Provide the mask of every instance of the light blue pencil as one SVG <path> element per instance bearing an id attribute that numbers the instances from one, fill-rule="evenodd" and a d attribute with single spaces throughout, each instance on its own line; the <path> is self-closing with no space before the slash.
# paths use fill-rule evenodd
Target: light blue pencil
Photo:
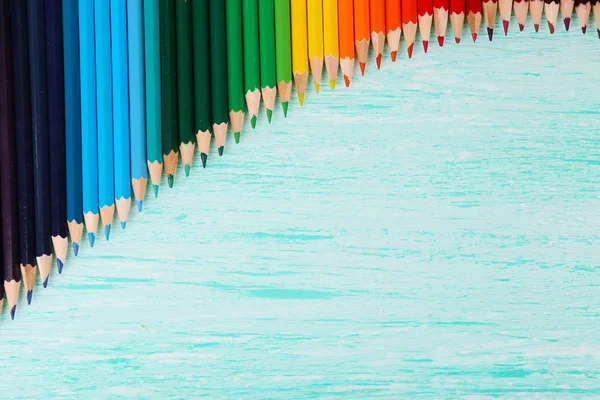
<path id="1" fill-rule="evenodd" d="M 146 149 L 145 103 L 144 58 L 144 49 L 142 0 L 127 0 L 128 61 L 129 69 L 129 100 L 131 167 L 131 181 L 138 209 L 141 213 L 143 205 L 147 182 Z"/>
<path id="2" fill-rule="evenodd" d="M 95 54 L 94 4 L 94 0 L 79 0 L 79 15 L 80 75 L 81 105 L 82 188 L 83 192 L 83 208 L 85 224 L 91 248 L 93 247 L 99 219 L 98 159 L 97 146 L 96 89 Z"/>
<path id="3" fill-rule="evenodd" d="M 94 0 L 96 67 L 96 90 L 97 112 L 98 161 L 99 199 L 100 215 L 104 227 L 106 240 L 109 239 L 111 226 L 114 215 L 114 202 L 115 198 L 114 189 L 113 124 L 112 89 L 111 62 L 110 2 L 106 0 Z"/>
<path id="4" fill-rule="evenodd" d="M 111 0 L 110 4 L 112 61 L 113 97 L 112 101 L 113 109 L 114 137 L 114 181 L 115 201 L 117 212 L 122 228 L 125 228 L 131 204 L 129 126 L 129 100 L 127 38 L 127 9 L 126 0 Z"/>

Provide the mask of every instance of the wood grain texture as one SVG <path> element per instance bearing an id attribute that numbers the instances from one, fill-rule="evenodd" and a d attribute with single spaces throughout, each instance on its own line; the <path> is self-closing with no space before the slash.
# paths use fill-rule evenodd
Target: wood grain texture
<path id="1" fill-rule="evenodd" d="M 394 65 L 384 55 L 382 69 L 361 77 L 355 72 L 351 88 L 315 94 L 310 81 L 305 105 L 268 126 L 264 117 L 237 147 L 230 136 L 226 156 L 210 155 L 210 168 L 193 173 L 184 183 L 147 198 L 143 214 L 133 212 L 126 231 L 115 230 L 110 242 L 100 241 L 93 250 L 85 240 L 78 258 L 70 257 L 61 277 L 53 270 L 48 289 L 36 291 L 34 304 L 22 307 L 17 320 L 11 323 L 4 310 L 0 323 L 2 346 L 0 392 L 13 399 L 62 397 L 103 398 L 307 398 L 389 399 L 406 398 L 542 398 L 579 399 L 600 397 L 600 340 L 598 335 L 600 234 L 598 139 L 600 81 L 592 77 L 600 67 L 599 39 L 577 32 L 535 33 L 530 29 L 516 37 L 514 20 L 509 36 L 474 44 L 464 39 L 459 46 L 432 47 L 425 57 L 419 45 L 411 61 L 403 54 Z"/>

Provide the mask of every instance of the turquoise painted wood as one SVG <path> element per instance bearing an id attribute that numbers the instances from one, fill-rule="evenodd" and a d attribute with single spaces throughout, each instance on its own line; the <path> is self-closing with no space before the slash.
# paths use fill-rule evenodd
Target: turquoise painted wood
<path id="1" fill-rule="evenodd" d="M 230 135 L 225 156 L 211 155 L 208 169 L 195 171 L 184 183 L 147 200 L 143 213 L 132 213 L 128 227 L 92 248 L 83 241 L 79 258 L 69 257 L 62 276 L 53 276 L 47 289 L 38 288 L 31 307 L 21 298 L 15 322 L 8 320 L 5 306 L 1 320 L 0 392 L 3 398 L 109 398 L 374 399 L 455 398 L 588 399 L 600 397 L 600 287 L 599 127 L 600 109 L 600 40 L 575 29 L 568 33 L 518 33 L 513 20 L 509 36 L 474 44 L 465 39 L 459 46 L 435 47 L 392 65 L 385 57 L 381 72 L 371 68 L 363 79 L 356 70 L 350 89 L 323 90 L 317 97 L 309 87 L 305 108 L 291 107 L 287 120 L 277 110 L 272 126 L 260 120 L 254 132 L 247 126 L 238 146 Z"/>

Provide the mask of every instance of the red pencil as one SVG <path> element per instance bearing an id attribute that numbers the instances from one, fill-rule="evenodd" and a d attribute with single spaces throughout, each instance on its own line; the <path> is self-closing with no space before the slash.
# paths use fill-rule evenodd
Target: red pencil
<path id="1" fill-rule="evenodd" d="M 526 23 L 529 6 L 529 0 L 514 0 L 514 10 L 517 22 L 519 26 L 519 30 L 522 32 Z"/>
<path id="2" fill-rule="evenodd" d="M 534 25 L 535 32 L 538 32 L 541 21 L 543 10 L 544 4 L 543 0 L 530 0 L 529 5 L 529 6 L 532 22 Z"/>
<path id="3" fill-rule="evenodd" d="M 444 40 L 447 28 L 448 18 L 449 0 L 433 0 L 433 10 L 434 24 L 436 32 L 438 43 L 441 48 L 444 44 Z"/>
<path id="4" fill-rule="evenodd" d="M 483 10 L 483 14 L 486 26 L 489 40 L 492 41 L 493 35 L 493 31 L 495 23 L 497 12 L 498 4 L 498 0 L 483 0 L 482 6 Z"/>
<path id="5" fill-rule="evenodd" d="M 418 15 L 417 10 L 417 0 L 402 0 L 401 6 L 402 10 L 402 30 L 403 30 L 407 48 L 408 57 L 411 58 L 414 46 L 414 43 L 416 35 Z"/>
<path id="6" fill-rule="evenodd" d="M 465 0 L 451 0 L 449 5 L 450 9 L 450 18 L 453 30 L 456 44 L 460 43 L 464 22 L 465 12 Z"/>
<path id="7" fill-rule="evenodd" d="M 566 31 L 569 31 L 570 24 L 572 13 L 574 6 L 574 0 L 561 0 L 560 3 L 560 9 Z"/>
<path id="8" fill-rule="evenodd" d="M 482 4 L 480 0 L 466 0 L 466 14 L 472 37 L 474 42 L 476 41 L 478 32 L 480 27 L 482 16 Z"/>
<path id="9" fill-rule="evenodd" d="M 587 24 L 588 24 L 591 7 L 590 0 L 575 0 L 575 11 L 581 27 L 582 33 L 585 34 L 587 29 Z"/>
<path id="10" fill-rule="evenodd" d="M 433 12 L 433 0 L 417 0 L 418 20 L 419 31 L 422 41 L 424 52 L 427 53 L 430 34 L 432 22 Z"/>
<path id="11" fill-rule="evenodd" d="M 507 35 L 510 20 L 512 12 L 512 6 L 513 0 L 499 0 L 499 4 L 500 14 L 502 19 L 505 36 Z"/>

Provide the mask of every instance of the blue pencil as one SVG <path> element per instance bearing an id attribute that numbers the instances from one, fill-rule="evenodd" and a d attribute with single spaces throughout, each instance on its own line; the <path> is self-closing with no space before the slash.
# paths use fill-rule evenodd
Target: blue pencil
<path id="1" fill-rule="evenodd" d="M 115 201 L 117 212 L 122 228 L 125 228 L 131 204 L 131 188 L 129 128 L 129 100 L 127 34 L 127 6 L 125 0 L 111 0 L 111 38 L 112 52 L 113 106 L 114 132 L 114 179 Z"/>
<path id="2" fill-rule="evenodd" d="M 80 99 L 81 109 L 81 147 L 82 177 L 82 195 L 84 218 L 90 244 L 93 248 L 99 219 L 99 191 L 98 172 L 96 94 L 95 52 L 94 5 L 93 0 L 79 0 L 78 16 L 79 14 L 80 83 L 81 95 Z"/>
<path id="3" fill-rule="evenodd" d="M 30 305 L 37 271 L 35 256 L 35 240 L 33 178 L 33 165 L 31 127 L 31 94 L 29 68 L 27 2 L 20 0 L 11 0 L 11 17 L 12 23 L 14 90 L 17 174 L 17 185 L 18 189 L 20 266 L 27 295 L 27 300 Z"/>
<path id="4" fill-rule="evenodd" d="M 48 113 L 49 119 L 50 189 L 51 235 L 59 273 L 61 273 L 65 262 L 68 246 L 66 215 L 66 161 L 65 114 L 64 69 L 62 11 L 62 0 L 46 0 L 46 32 Z"/>
<path id="5" fill-rule="evenodd" d="M 81 138 L 80 132 L 81 126 L 80 87 L 79 77 L 80 73 L 79 64 L 79 40 L 78 7 L 77 0 L 63 0 L 63 27 L 65 106 L 66 165 L 67 222 L 75 256 L 77 256 L 80 242 L 83 231 L 83 216 Z"/>
<path id="6" fill-rule="evenodd" d="M 113 124 L 111 57 L 110 3 L 106 0 L 94 0 L 95 33 L 96 65 L 97 130 L 98 150 L 98 164 L 99 198 L 100 215 L 105 231 L 105 239 L 109 239 L 111 226 L 114 215 L 114 202 L 115 198 L 114 185 Z"/>
<path id="7" fill-rule="evenodd" d="M 45 13 L 45 1 L 27 0 L 28 12 L 28 28 L 30 71 L 32 118 L 33 184 L 34 193 L 36 258 L 44 288 L 47 286 L 52 259 L 51 240 L 51 230 L 49 170 L 49 143 L 46 64 Z"/>
<path id="8" fill-rule="evenodd" d="M 138 209 L 141 213 L 147 184 L 146 147 L 145 102 L 144 63 L 144 48 L 142 0 L 127 0 L 128 59 L 129 71 L 129 100 L 131 167 L 131 175 L 132 185 Z"/>

